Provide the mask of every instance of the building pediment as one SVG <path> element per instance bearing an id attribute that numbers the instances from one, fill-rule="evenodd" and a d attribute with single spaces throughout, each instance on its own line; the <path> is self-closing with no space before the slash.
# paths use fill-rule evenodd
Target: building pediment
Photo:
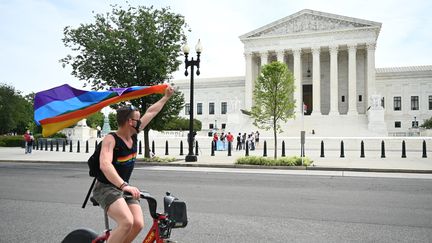
<path id="1" fill-rule="evenodd" d="M 240 36 L 241 40 L 252 38 L 282 36 L 296 34 L 302 34 L 322 32 L 331 32 L 345 30 L 351 30 L 369 28 L 375 28 L 379 31 L 381 27 L 381 23 L 332 14 L 306 9 L 272 23 Z"/>

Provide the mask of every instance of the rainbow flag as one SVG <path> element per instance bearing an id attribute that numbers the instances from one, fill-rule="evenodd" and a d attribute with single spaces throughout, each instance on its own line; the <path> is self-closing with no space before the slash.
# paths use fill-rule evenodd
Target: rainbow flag
<path id="1" fill-rule="evenodd" d="M 130 100 L 156 93 L 163 94 L 167 86 L 166 84 L 150 86 L 136 86 L 125 88 L 112 88 L 107 91 L 89 91 L 76 89 L 66 84 L 47 90 L 36 93 L 34 103 L 34 118 L 37 124 L 42 126 L 42 135 L 45 137 L 49 136 L 64 128 L 68 127 L 89 116 L 99 111 L 106 106 L 123 101 Z"/>

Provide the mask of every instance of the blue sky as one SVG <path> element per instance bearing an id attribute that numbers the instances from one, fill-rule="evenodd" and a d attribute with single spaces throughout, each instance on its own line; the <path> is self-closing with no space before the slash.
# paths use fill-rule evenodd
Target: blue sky
<path id="1" fill-rule="evenodd" d="M 187 0 L 174 0 L 142 1 L 128 0 L 133 5 L 154 5 L 156 8 L 170 6 L 173 11 L 183 15 L 192 30 L 188 35 L 189 43 L 192 49 L 200 37 L 204 49 L 202 54 L 201 77 L 243 76 L 245 67 L 242 44 L 238 37 L 243 34 L 306 8 L 314 10 L 374 21 L 382 23 L 376 54 L 376 67 L 385 67 L 420 65 L 432 65 L 432 14 L 432 1 L 422 0 L 403 1 L 399 0 L 372 1 L 368 0 L 343 1 L 329 0 L 325 1 L 313 0 L 294 1 L 270 0 L 220 0 L 216 1 L 206 0 L 197 1 Z M 110 4 L 126 5 L 126 1 L 78 0 L 0 0 L 0 78 L 0 82 L 10 84 L 25 94 L 48 89 L 66 83 L 78 88 L 82 87 L 83 82 L 70 75 L 71 69 L 62 67 L 58 60 L 73 52 L 62 44 L 64 26 L 77 26 L 81 23 L 91 23 L 95 14 L 110 12 Z M 183 65 L 174 75 L 174 79 L 183 79 Z"/>

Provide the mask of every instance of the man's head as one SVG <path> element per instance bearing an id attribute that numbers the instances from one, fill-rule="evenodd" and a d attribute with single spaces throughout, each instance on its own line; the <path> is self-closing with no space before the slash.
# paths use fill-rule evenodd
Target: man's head
<path id="1" fill-rule="evenodd" d="M 116 119 L 119 127 L 131 127 L 135 129 L 137 133 L 139 132 L 139 128 L 141 124 L 140 117 L 140 113 L 135 107 L 131 105 L 127 105 L 127 106 L 120 107 L 117 111 Z"/>

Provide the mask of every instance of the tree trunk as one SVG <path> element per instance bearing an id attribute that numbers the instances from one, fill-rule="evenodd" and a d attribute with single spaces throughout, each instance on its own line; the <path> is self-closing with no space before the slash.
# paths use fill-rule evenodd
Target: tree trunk
<path id="1" fill-rule="evenodd" d="M 277 157 L 277 135 L 276 126 L 276 122 L 275 120 L 273 125 L 274 137 L 274 158 L 276 161 Z"/>
<path id="2" fill-rule="evenodd" d="M 149 130 L 148 124 L 144 129 L 144 157 L 146 158 L 150 158 L 150 150 L 149 133 L 150 128 Z M 141 114 L 144 115 L 148 107 L 147 106 L 147 102 L 146 104 L 145 99 L 141 99 L 141 106 L 142 110 Z"/>
<path id="3" fill-rule="evenodd" d="M 144 157 L 146 158 L 150 158 L 150 151 L 149 134 L 149 128 L 146 126 L 143 131 L 144 131 Z"/>

